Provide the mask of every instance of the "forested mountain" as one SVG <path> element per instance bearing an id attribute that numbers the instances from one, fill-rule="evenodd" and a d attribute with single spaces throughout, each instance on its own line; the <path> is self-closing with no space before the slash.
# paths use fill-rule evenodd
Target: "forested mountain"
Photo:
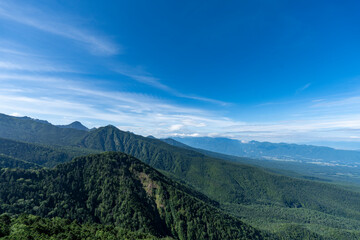
<path id="1" fill-rule="evenodd" d="M 38 120 L 27 117 L 14 117 L 2 114 L 0 114 L 0 137 L 3 138 L 34 143 L 50 144 L 61 145 L 69 145 L 78 141 L 86 135 L 88 131 L 83 131 L 70 128 L 60 128 L 53 125 L 45 121 Z"/>
<path id="2" fill-rule="evenodd" d="M 321 236 L 331 239 L 356 239 L 360 237 L 360 194 L 332 184 L 326 184 L 316 181 L 300 180 L 269 172 L 265 169 L 245 164 L 236 163 L 220 159 L 221 155 L 210 157 L 184 146 L 172 146 L 158 139 L 144 137 L 128 132 L 122 131 L 112 126 L 108 126 L 86 132 L 82 138 L 75 140 L 72 133 L 69 138 L 68 145 L 72 148 L 92 149 L 98 151 L 114 151 L 125 152 L 158 169 L 167 175 L 177 180 L 190 185 L 199 191 L 220 203 L 220 207 L 233 214 L 242 218 L 242 220 L 260 229 L 283 236 L 292 229 L 291 232 L 298 234 L 300 240 L 305 236 Z M 44 131 L 31 133 L 42 135 L 38 138 L 45 137 Z M 283 239 L 293 239 L 291 236 Z M 79 130 L 67 129 L 74 131 Z"/>
<path id="3" fill-rule="evenodd" d="M 120 151 L 128 153 L 157 168 L 169 172 L 172 176 L 191 184 L 199 190 L 218 201 L 230 212 L 240 216 L 261 228 L 265 228 L 270 231 L 277 229 L 282 225 L 292 222 L 305 225 L 313 231 L 319 232 L 315 225 L 325 226 L 327 232 L 347 234 L 348 231 L 359 230 L 360 220 L 359 204 L 360 194 L 345 190 L 337 186 L 311 181 L 295 179 L 271 173 L 265 170 L 248 165 L 234 163 L 206 156 L 194 151 L 171 146 L 161 141 L 136 135 L 128 132 L 123 132 L 112 126 L 107 126 L 90 132 L 88 136 L 81 142 L 82 146 L 92 148 L 109 151 Z M 278 216 L 271 219 L 272 224 L 270 226 L 268 217 L 253 219 L 254 214 L 260 217 L 262 212 L 268 211 L 269 205 L 277 212 L 285 212 L 292 217 L 285 222 L 283 216 Z M 346 229 L 340 222 L 345 220 L 352 222 Z M 310 216 L 319 216 L 310 222 L 306 219 Z M 343 220 L 337 219 L 335 223 L 330 220 L 338 217 Z M 356 232 L 356 236 L 360 236 L 360 232 Z M 299 209 L 294 211 L 289 209 Z"/>
<path id="4" fill-rule="evenodd" d="M 31 169 L 35 169 L 40 168 L 40 166 L 35 164 L 18 159 L 13 158 L 2 154 L 0 154 L 0 168 L 14 168 Z"/>
<path id="5" fill-rule="evenodd" d="M 64 125 L 56 125 L 57 127 L 64 128 L 68 128 L 80 130 L 86 131 L 90 130 L 81 123 L 82 122 L 76 121 L 74 122 L 70 123 L 72 124 Z"/>
<path id="6" fill-rule="evenodd" d="M 107 239 L 112 240 L 116 239 L 137 240 L 169 240 L 174 239 L 169 237 L 163 238 L 159 238 L 149 234 L 139 232 L 135 232 L 118 227 L 108 225 L 94 224 L 86 223 L 88 224 L 80 224 L 75 221 L 69 221 L 68 219 L 54 218 L 42 218 L 38 216 L 30 215 L 11 216 L 4 214 L 0 216 L 0 238 L 5 240 L 10 239 L 12 240 L 17 239 L 21 240 L 24 239 L 41 239 L 45 240 L 50 239 L 64 239 L 81 240 L 86 239 L 103 240 Z"/>
<path id="7" fill-rule="evenodd" d="M 62 147 L 47 146 L 36 144 L 22 142 L 6 139 L 0 138 L 0 153 L 14 158 L 20 159 L 29 163 L 40 165 L 44 167 L 53 167 L 60 163 L 66 162 L 72 160 L 74 157 L 99 152 L 95 150 L 82 148 L 70 147 L 60 146 Z"/>
<path id="8" fill-rule="evenodd" d="M 262 239 L 262 235 L 256 230 L 236 218 L 223 213 L 212 205 L 213 202 L 204 196 L 200 199 L 192 194 L 193 190 L 175 182 L 131 156 L 121 153 L 110 152 L 101 154 L 77 158 L 71 162 L 59 165 L 53 169 L 33 170 L 11 169 L 2 169 L 0 173 L 0 211 L 12 214 L 27 213 L 49 218 L 60 217 L 78 221 L 84 223 L 88 222 L 114 225 L 132 231 L 138 231 L 151 234 L 158 237 L 172 236 L 178 239 Z M 202 196 L 199 192 L 198 196 Z"/>
<path id="9" fill-rule="evenodd" d="M 169 172 L 180 178 L 189 182 L 219 201 L 235 202 L 239 203 L 248 202 L 270 202 L 275 201 L 279 204 L 289 204 L 284 200 L 289 192 L 289 188 L 294 185 L 291 196 L 292 199 L 296 199 L 298 194 L 295 192 L 309 192 L 305 188 L 313 189 L 323 196 L 334 197 L 338 194 L 327 192 L 332 189 L 336 191 L 336 186 L 314 182 L 298 180 L 270 173 L 266 171 L 253 166 L 234 163 L 214 158 L 209 157 L 195 151 L 174 147 L 159 140 L 142 137 L 128 132 L 124 132 L 112 126 L 107 126 L 91 132 L 81 143 L 84 147 L 106 151 L 117 151 L 124 152 L 138 158 L 152 166 Z M 306 201 L 319 203 L 322 201 L 309 199 L 316 198 L 311 193 L 306 196 L 298 196 L 300 202 L 306 202 Z M 325 200 L 322 209 L 326 209 L 327 202 Z M 358 206 L 355 200 L 349 205 Z M 355 199 L 359 196 L 355 194 Z M 307 204 L 308 207 L 313 204 Z"/>

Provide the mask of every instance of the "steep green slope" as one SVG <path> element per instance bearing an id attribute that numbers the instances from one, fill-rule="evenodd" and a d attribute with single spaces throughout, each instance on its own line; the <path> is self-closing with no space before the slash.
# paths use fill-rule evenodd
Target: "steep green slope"
<path id="1" fill-rule="evenodd" d="M 241 219 L 254 227 L 277 234 L 282 239 L 302 239 L 321 239 L 320 236 L 326 239 L 337 239 L 341 240 L 345 239 L 350 240 L 360 239 L 360 221 L 358 220 L 327 214 L 317 211 L 304 208 L 286 208 L 278 206 L 253 204 L 249 205 L 229 204 L 224 204 L 223 207 L 229 211 L 236 212 Z M 295 238 L 293 237 L 289 238 L 289 236 L 293 234 L 300 235 L 304 237 Z M 319 235 L 316 237 L 306 238 L 309 235 Z"/>
<path id="2" fill-rule="evenodd" d="M 121 239 L 136 240 L 140 239 L 147 240 L 156 240 L 161 239 L 152 235 L 139 232 L 133 232 L 122 228 L 97 224 L 80 224 L 75 221 L 71 221 L 59 218 L 50 218 L 52 219 L 38 217 L 33 215 L 23 215 L 16 217 L 11 217 L 5 214 L 0 216 L 0 239 L 20 239 L 18 240 L 27 239 L 68 239 L 77 240 L 88 239 L 103 240 L 110 239 L 108 240 Z M 173 238 L 165 238 L 169 240 Z"/>
<path id="3" fill-rule="evenodd" d="M 262 203 L 264 204 L 275 203 L 279 205 L 290 207 L 304 207 L 323 211 L 329 213 L 340 214 L 345 216 L 360 217 L 359 206 L 360 195 L 351 191 L 347 191 L 333 185 L 310 181 L 295 179 L 271 173 L 261 169 L 248 165 L 234 163 L 209 157 L 194 151 L 171 146 L 159 140 L 147 138 L 130 133 L 121 131 L 111 125 L 91 132 L 81 143 L 83 147 L 98 149 L 106 151 L 121 151 L 136 157 L 156 168 L 168 171 L 180 178 L 187 181 L 213 198 L 221 202 L 242 203 Z"/>
<path id="4" fill-rule="evenodd" d="M 77 144 L 82 147 L 104 151 L 120 151 L 131 155 L 142 160 L 153 167 L 168 171 L 174 172 L 180 174 L 187 171 L 190 163 L 188 161 L 199 157 L 201 161 L 203 156 L 195 152 L 189 152 L 180 148 L 173 147 L 159 140 L 144 137 L 128 132 L 122 131 L 113 126 L 109 125 L 110 126 L 102 127 L 92 131 Z"/>
<path id="5" fill-rule="evenodd" d="M 280 208 L 292 216 L 292 220 L 285 222 L 281 220 L 282 216 L 273 215 L 274 228 L 272 230 L 279 233 L 284 223 L 304 224 L 306 229 L 318 230 L 321 228 L 313 226 L 331 226 L 331 216 L 343 217 L 360 223 L 360 194 L 347 190 L 335 185 L 306 180 L 296 179 L 272 173 L 254 166 L 230 162 L 206 156 L 198 152 L 169 145 L 159 140 L 147 138 L 130 133 L 121 131 L 114 127 L 108 126 L 91 132 L 81 143 L 82 146 L 96 149 L 121 151 L 132 155 L 151 165 L 168 172 L 172 176 L 191 184 L 204 193 L 222 203 L 224 208 L 230 212 L 242 217 L 250 223 L 254 224 L 254 219 L 248 210 L 246 216 L 241 212 L 242 206 L 249 206 L 260 211 L 264 211 L 269 207 Z M 311 222 L 303 220 L 310 211 L 314 216 L 319 212 L 325 214 Z M 338 224 L 334 231 L 346 234 L 347 229 Z M 270 230 L 265 222 L 258 222 L 258 226 L 264 229 Z M 302 209 L 308 210 L 305 215 Z M 292 211 L 292 209 L 299 209 L 299 211 Z"/>
<path id="6" fill-rule="evenodd" d="M 45 121 L 36 120 L 26 117 L 14 117 L 2 114 L 0 114 L 0 137 L 10 139 L 21 141 L 36 143 L 50 144 L 61 145 L 68 145 L 75 142 L 84 137 L 88 132 L 74 129 L 66 128 L 60 128 L 53 125 Z"/>
<path id="7" fill-rule="evenodd" d="M 33 163 L 28 162 L 10 157 L 2 154 L 0 154 L 0 168 L 14 168 L 31 169 L 35 169 L 40 168 L 40 166 Z"/>
<path id="8" fill-rule="evenodd" d="M 172 236 L 179 239 L 261 239 L 259 232 L 235 218 L 225 214 L 211 205 L 212 201 L 203 196 L 202 200 L 192 195 L 192 190 L 171 180 L 155 170 L 134 158 L 122 153 L 105 153 L 103 154 L 80 157 L 69 163 L 62 164 L 53 169 L 33 170 L 9 169 L 2 169 L 0 177 L 0 211 L 14 214 L 25 213 L 37 215 L 44 217 L 59 217 L 78 220 L 80 222 L 92 222 L 106 224 L 111 224 L 134 231 L 139 231 L 157 236 Z"/>
<path id="9" fill-rule="evenodd" d="M 0 138 L 0 153 L 11 157 L 23 160 L 27 162 L 32 163 L 46 167 L 53 167 L 60 163 L 66 162 L 72 160 L 74 157 L 99 152 L 99 151 L 88 149 L 72 147 L 57 147 L 45 146 L 41 145 L 22 142 L 6 139 Z"/>

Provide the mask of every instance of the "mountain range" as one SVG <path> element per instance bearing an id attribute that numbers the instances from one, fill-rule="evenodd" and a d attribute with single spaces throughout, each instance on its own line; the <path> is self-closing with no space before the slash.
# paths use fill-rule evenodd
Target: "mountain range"
<path id="1" fill-rule="evenodd" d="M 356 189 L 320 181 L 289 177 L 274 171 L 248 163 L 235 162 L 230 156 L 192 148 L 173 140 L 167 142 L 151 137 L 144 137 L 128 132 L 122 131 L 111 125 L 88 131 L 61 127 L 28 118 L 19 118 L 0 115 L 0 136 L 3 142 L 0 148 L 1 157 L 10 164 L 2 166 L 0 194 L 1 211 L 11 214 L 34 214 L 44 218 L 59 217 L 84 223 L 89 221 L 95 224 L 109 224 L 135 232 L 139 231 L 157 237 L 171 237 L 177 239 L 214 239 L 254 239 L 258 238 L 287 239 L 358 239 L 360 235 L 360 194 Z M 154 230 L 154 226 L 161 226 L 158 232 Z M 130 223 L 126 223 L 126 219 L 133 219 Z M 12 221 L 18 221 L 14 216 Z"/>
<path id="2" fill-rule="evenodd" d="M 335 181 L 348 183 L 352 183 L 356 185 L 360 184 L 360 151 L 346 150 L 340 150 L 327 147 L 281 143 L 258 142 L 256 141 L 244 142 L 237 140 L 224 138 L 198 137 L 188 138 L 174 138 L 173 140 L 186 146 L 191 147 L 195 150 L 232 161 L 252 164 L 276 170 L 282 170 L 281 173 L 293 176 L 304 175 L 313 177 L 327 181 Z M 162 140 L 168 141 L 166 138 Z"/>
<path id="3" fill-rule="evenodd" d="M 198 137 L 190 137 L 182 138 L 176 137 L 175 140 L 195 148 L 198 148 L 225 154 L 243 157 L 258 158 L 281 161 L 293 161 L 317 164 L 322 165 L 338 165 L 355 166 L 360 167 L 360 151 L 342 150 L 326 147 L 307 145 L 280 143 L 261 142 L 255 141 L 243 142 L 239 140 L 224 138 Z"/>

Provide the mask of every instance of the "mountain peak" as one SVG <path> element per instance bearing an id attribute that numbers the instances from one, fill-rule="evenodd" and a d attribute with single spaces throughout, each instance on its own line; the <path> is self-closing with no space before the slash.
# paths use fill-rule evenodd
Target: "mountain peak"
<path id="1" fill-rule="evenodd" d="M 90 130 L 82 124 L 82 123 L 78 121 L 75 121 L 70 124 L 66 125 L 57 125 L 58 127 L 63 128 L 70 128 L 79 130 L 88 131 Z"/>

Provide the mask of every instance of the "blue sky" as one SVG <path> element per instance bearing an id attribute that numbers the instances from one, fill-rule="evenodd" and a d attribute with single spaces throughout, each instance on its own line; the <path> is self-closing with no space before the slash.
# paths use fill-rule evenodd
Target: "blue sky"
<path id="1" fill-rule="evenodd" d="M 0 0 L 0 112 L 17 116 L 28 116 L 41 119 L 46 119 L 55 124 L 66 124 L 78 119 L 89 127 L 113 124 L 121 129 L 158 137 L 177 136 L 224 136 L 238 139 L 280 142 L 310 142 L 345 141 L 360 142 L 360 16 L 360 4 L 355 1 L 134 1 L 14 1 Z"/>

